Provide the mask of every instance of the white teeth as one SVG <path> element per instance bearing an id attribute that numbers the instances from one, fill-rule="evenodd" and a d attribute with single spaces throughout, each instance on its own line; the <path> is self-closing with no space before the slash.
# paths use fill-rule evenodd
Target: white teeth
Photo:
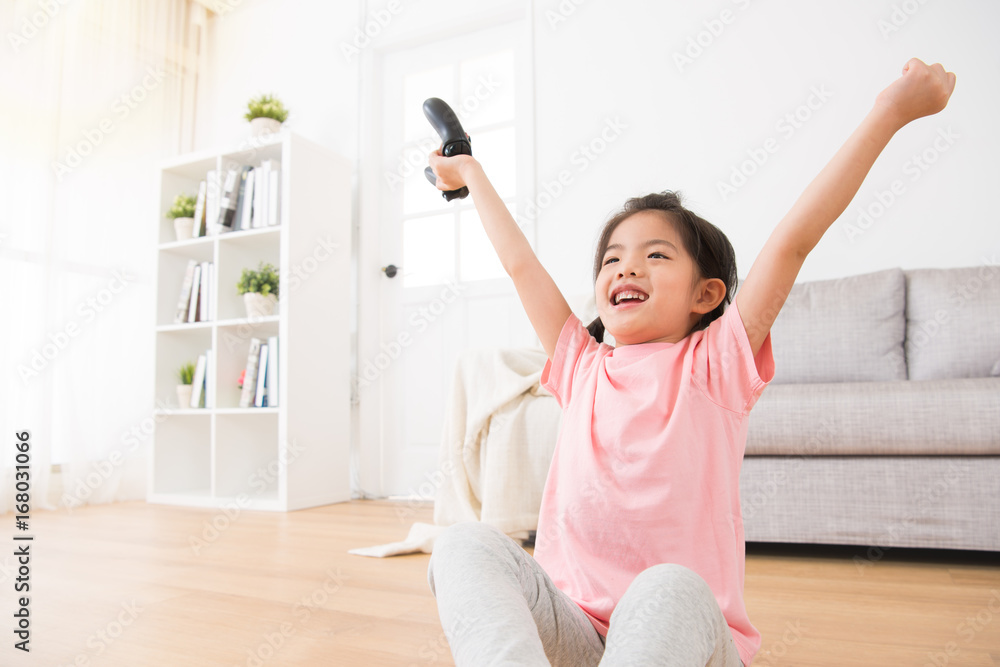
<path id="1" fill-rule="evenodd" d="M 637 299 L 640 301 L 644 301 L 648 299 L 648 296 L 637 291 L 633 290 L 624 290 L 614 296 L 613 302 L 616 305 L 627 299 Z"/>

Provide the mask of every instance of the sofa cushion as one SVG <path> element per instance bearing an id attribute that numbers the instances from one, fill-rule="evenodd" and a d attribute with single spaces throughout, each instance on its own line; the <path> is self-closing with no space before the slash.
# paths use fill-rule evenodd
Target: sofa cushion
<path id="1" fill-rule="evenodd" d="M 910 380 L 988 377 L 1000 370 L 1000 266 L 988 264 L 983 266 L 951 269 L 921 269 L 906 271 L 907 293 L 906 315 L 907 327 L 906 354 Z"/>
<path id="2" fill-rule="evenodd" d="M 835 456 L 854 455 L 1000 455 L 1000 377 L 950 380 L 841 383 L 769 386 L 755 405 L 749 419 L 746 455 Z"/>
<path id="3" fill-rule="evenodd" d="M 907 376 L 904 359 L 905 307 L 905 279 L 902 269 L 895 269 L 830 280 L 797 283 L 793 287 L 771 330 L 775 372 L 772 384 L 795 383 L 851 382 L 904 380 Z"/>

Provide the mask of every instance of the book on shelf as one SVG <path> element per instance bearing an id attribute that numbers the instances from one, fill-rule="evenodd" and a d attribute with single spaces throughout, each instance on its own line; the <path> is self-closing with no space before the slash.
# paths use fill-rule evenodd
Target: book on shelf
<path id="1" fill-rule="evenodd" d="M 189 306 L 187 317 L 187 323 L 196 322 L 198 313 L 197 307 L 200 293 L 200 283 L 201 265 L 196 263 L 194 270 L 191 287 Z"/>
<path id="2" fill-rule="evenodd" d="M 206 296 L 206 319 L 209 320 L 213 319 L 212 314 L 215 304 L 214 287 L 216 270 L 213 262 L 208 262 L 208 274 Z"/>
<path id="3" fill-rule="evenodd" d="M 277 192 L 278 184 L 277 175 L 280 168 L 280 162 L 272 159 L 262 160 L 259 170 L 260 179 L 256 187 L 261 189 L 260 198 L 255 201 L 255 206 L 254 227 L 265 227 L 277 224 L 277 206 L 278 196 Z"/>
<path id="4" fill-rule="evenodd" d="M 205 207 L 207 191 L 207 181 L 200 181 L 197 197 L 194 216 L 193 237 L 202 237 L 206 235 L 205 220 Z"/>
<path id="5" fill-rule="evenodd" d="M 268 212 L 267 217 L 268 221 L 268 225 L 280 225 L 280 171 L 276 169 L 269 172 L 269 191 L 267 203 L 268 207 Z"/>
<path id="6" fill-rule="evenodd" d="M 187 321 L 191 291 L 191 287 L 194 275 L 194 270 L 198 263 L 192 258 L 188 263 L 182 281 L 181 289 L 177 304 L 177 307 L 174 319 L 174 323 L 183 323 Z"/>
<path id="7" fill-rule="evenodd" d="M 206 368 L 207 358 L 205 354 L 200 354 L 197 361 L 195 372 L 192 384 L 192 392 L 189 407 L 194 408 L 202 407 L 201 406 L 204 395 L 204 388 L 206 373 Z"/>
<path id="8" fill-rule="evenodd" d="M 268 338 L 268 360 L 266 378 L 266 389 L 267 405 L 270 407 L 277 407 L 279 398 L 278 389 L 278 336 L 272 336 Z"/>
<path id="9" fill-rule="evenodd" d="M 242 197 L 241 221 L 239 227 L 241 229 L 250 229 L 252 225 L 253 206 L 255 199 L 255 170 L 248 167 L 245 173 L 244 191 Z"/>
<path id="10" fill-rule="evenodd" d="M 207 235 L 216 235 L 218 232 L 219 210 L 221 191 L 221 185 L 219 181 L 219 173 L 215 170 L 211 170 L 207 172 L 206 179 L 207 184 L 206 193 L 205 227 Z"/>
<path id="11" fill-rule="evenodd" d="M 258 228 L 263 226 L 263 216 L 265 209 L 264 200 L 266 192 L 265 181 L 266 180 L 264 171 L 262 167 L 258 167 L 253 170 L 254 187 L 253 194 L 253 207 L 250 228 Z"/>
<path id="12" fill-rule="evenodd" d="M 268 371 L 267 365 L 268 361 L 268 344 L 262 343 L 260 347 L 259 359 L 257 373 L 257 382 L 254 403 L 254 407 L 267 407 L 266 386 L 266 378 Z"/>
<path id="13" fill-rule="evenodd" d="M 239 405 L 240 408 L 249 408 L 254 401 L 257 382 L 256 383 L 260 349 L 262 342 L 260 338 L 251 337 L 245 370 L 243 383 Z"/>
<path id="14" fill-rule="evenodd" d="M 236 190 L 236 209 L 234 213 L 234 218 L 232 226 L 232 231 L 237 231 L 243 228 L 244 208 L 246 205 L 246 194 L 248 178 L 251 167 L 247 166 L 243 166 L 238 170 Z"/>
<path id="15" fill-rule="evenodd" d="M 200 292 L 199 297 L 198 320 L 203 322 L 211 320 L 210 311 L 210 301 L 211 303 L 210 291 L 212 282 L 213 264 L 207 261 L 200 264 Z"/>
<path id="16" fill-rule="evenodd" d="M 225 180 L 221 193 L 220 202 L 220 209 L 217 227 L 220 233 L 225 232 L 232 231 L 235 220 L 239 190 L 239 183 L 240 171 L 235 169 L 228 169 Z"/>

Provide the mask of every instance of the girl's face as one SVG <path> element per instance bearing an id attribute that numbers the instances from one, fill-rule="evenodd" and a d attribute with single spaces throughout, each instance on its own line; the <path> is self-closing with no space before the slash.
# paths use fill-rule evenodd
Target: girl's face
<path id="1" fill-rule="evenodd" d="M 685 249 L 680 238 L 664 212 L 647 210 L 633 214 L 620 223 L 612 233 L 595 286 L 595 298 L 599 315 L 607 331 L 613 335 L 618 345 L 658 342 L 677 342 L 685 337 L 704 313 L 712 310 L 722 299 L 714 300 L 720 284 L 723 297 L 726 290 L 721 280 L 701 278 L 693 259 Z"/>

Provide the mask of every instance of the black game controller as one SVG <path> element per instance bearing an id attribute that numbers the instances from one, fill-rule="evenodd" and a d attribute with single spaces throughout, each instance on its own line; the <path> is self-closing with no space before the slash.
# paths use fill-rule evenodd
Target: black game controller
<path id="1" fill-rule="evenodd" d="M 446 157 L 463 154 L 472 155 L 470 139 L 464 131 L 455 113 L 447 103 L 436 97 L 427 99 L 423 104 L 424 115 L 438 133 L 442 141 L 442 155 Z M 469 194 L 468 188 L 464 186 L 457 190 L 443 191 L 442 196 L 448 201 L 458 198 L 466 198 Z M 426 167 L 425 174 L 430 183 L 436 186 L 437 179 L 431 167 Z"/>

